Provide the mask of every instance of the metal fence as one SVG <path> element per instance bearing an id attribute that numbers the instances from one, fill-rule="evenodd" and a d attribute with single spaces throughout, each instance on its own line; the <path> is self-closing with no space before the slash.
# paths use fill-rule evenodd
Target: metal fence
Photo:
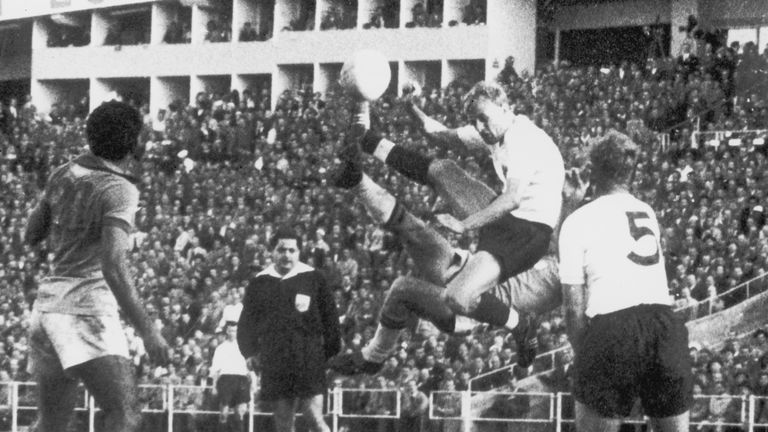
<path id="1" fill-rule="evenodd" d="M 760 130 L 744 130 L 728 131 L 724 130 L 716 131 L 696 131 L 691 134 L 691 148 L 716 147 L 723 145 L 730 147 L 760 148 L 765 145 L 768 137 L 768 130 L 762 129 Z"/>
<path id="2" fill-rule="evenodd" d="M 513 391 L 437 391 L 430 394 L 428 412 L 422 420 L 430 423 L 430 430 L 471 431 L 497 428 L 493 425 L 506 424 L 518 430 L 560 432 L 573 429 L 574 415 L 574 402 L 570 393 L 529 393 Z M 326 400 L 326 419 L 334 432 L 347 431 L 387 430 L 395 425 L 401 414 L 400 392 L 393 389 L 337 389 L 329 390 Z M 695 395 L 690 418 L 692 429 L 717 431 L 738 430 L 748 432 L 768 430 L 768 397 L 757 396 L 709 395 Z M 211 390 L 210 387 L 143 385 L 141 391 L 145 416 L 153 416 L 156 429 L 164 431 L 187 431 L 191 420 L 208 416 L 215 421 L 219 411 L 205 410 L 188 402 Z M 12 382 L 0 384 L 0 431 L 24 432 L 32 424 L 35 414 L 35 387 L 33 383 Z M 95 418 L 99 411 L 92 398 L 82 389 L 76 405 L 79 423 L 74 430 L 91 432 L 95 430 Z M 255 426 L 259 418 L 266 419 L 272 413 L 253 401 L 248 405 L 248 428 L 250 432 L 262 430 L 262 426 Z M 648 420 L 637 410 L 625 423 L 644 424 Z M 152 428 L 142 428 L 146 432 Z"/>

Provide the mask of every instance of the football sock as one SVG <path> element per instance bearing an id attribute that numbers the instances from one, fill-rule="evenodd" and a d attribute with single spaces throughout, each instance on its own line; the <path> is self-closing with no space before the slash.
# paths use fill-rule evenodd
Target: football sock
<path id="1" fill-rule="evenodd" d="M 373 338 L 361 351 L 362 357 L 367 361 L 378 363 L 383 363 L 395 349 L 401 331 L 397 329 L 391 329 L 379 324 Z"/>
<path id="2" fill-rule="evenodd" d="M 364 174 L 357 188 L 358 195 L 361 197 L 364 205 L 373 219 L 379 224 L 383 224 L 389 221 L 396 206 L 396 198 L 380 186 L 368 176 Z"/>
<path id="3" fill-rule="evenodd" d="M 428 172 L 432 159 L 429 158 L 416 151 L 411 150 L 393 144 L 393 147 L 388 151 L 384 162 L 408 178 L 421 184 L 429 185 Z M 383 143 L 388 140 L 382 140 Z"/>

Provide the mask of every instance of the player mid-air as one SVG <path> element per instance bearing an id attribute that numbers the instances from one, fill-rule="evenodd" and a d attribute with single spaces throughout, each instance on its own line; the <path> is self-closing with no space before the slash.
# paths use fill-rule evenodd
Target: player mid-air
<path id="1" fill-rule="evenodd" d="M 354 189 L 374 218 L 402 238 L 419 271 L 418 277 L 399 278 L 394 284 L 382 310 L 380 324 L 373 342 L 363 350 L 362 356 L 339 356 L 330 366 L 345 373 L 374 370 L 386 359 L 412 312 L 428 319 L 444 332 L 456 331 L 456 314 L 466 315 L 484 322 L 513 329 L 524 363 L 529 363 L 536 352 L 526 346 L 532 335 L 527 320 L 519 327 L 518 312 L 526 309 L 540 312 L 551 309 L 559 302 L 559 291 L 553 259 L 546 260 L 527 274 L 514 278 L 534 266 L 546 253 L 553 229 L 560 217 L 564 172 L 562 158 L 551 139 L 526 118 L 512 114 L 500 87 L 480 82 L 465 96 L 465 109 L 475 121 L 475 128 L 494 157 L 494 163 L 507 188 L 498 196 L 487 186 L 469 176 L 452 161 L 429 159 L 380 137 L 369 125 L 366 113 L 358 117 L 358 124 L 353 126 L 350 137 L 360 137 L 361 148 L 414 180 L 433 186 L 463 220 L 443 217 L 443 223 L 459 233 L 468 228 L 481 227 L 479 250 L 473 255 L 457 254 L 446 240 L 404 209 L 391 195 L 362 173 L 359 151 L 355 141 L 343 149 L 339 157 L 345 162 L 335 182 L 336 186 Z M 498 284 L 512 278 L 507 284 Z"/>
<path id="2" fill-rule="evenodd" d="M 689 412 L 692 401 L 692 377 L 687 330 L 683 321 L 675 315 L 671 306 L 657 219 L 652 208 L 629 193 L 629 189 L 639 149 L 626 135 L 611 131 L 592 145 L 590 153 L 591 177 L 594 199 L 574 212 L 564 221 L 559 238 L 560 272 L 566 316 L 566 328 L 574 353 L 573 367 L 576 426 L 578 431 L 618 431 L 622 417 L 627 417 L 638 397 L 654 431 L 667 432 L 688 432 Z"/>

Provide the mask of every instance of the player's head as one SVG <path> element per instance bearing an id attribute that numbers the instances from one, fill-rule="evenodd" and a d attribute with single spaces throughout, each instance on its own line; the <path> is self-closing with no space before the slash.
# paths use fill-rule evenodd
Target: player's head
<path id="1" fill-rule="evenodd" d="M 273 261 L 279 273 L 285 274 L 291 271 L 299 261 L 299 254 L 301 247 L 301 237 L 292 229 L 288 227 L 279 227 L 270 241 L 270 247 L 273 252 Z"/>
<path id="2" fill-rule="evenodd" d="M 137 110 L 125 103 L 112 100 L 102 104 L 89 115 L 86 127 L 86 133 L 90 149 L 94 155 L 112 161 L 119 161 L 131 154 L 138 159 L 141 155 L 141 147 L 138 142 L 138 138 L 142 125 L 142 120 Z"/>
<path id="3" fill-rule="evenodd" d="M 628 136 L 611 129 L 603 136 L 597 139 L 591 144 L 590 157 L 591 182 L 598 193 L 604 193 L 616 187 L 627 187 L 632 180 L 639 151 L 638 147 Z"/>
<path id="4" fill-rule="evenodd" d="M 226 335 L 228 339 L 232 339 L 236 338 L 237 332 L 237 323 L 233 321 L 227 321 L 224 327 L 224 332 Z"/>
<path id="5" fill-rule="evenodd" d="M 463 107 L 470 120 L 471 124 L 475 127 L 485 142 L 489 144 L 495 144 L 502 140 L 504 134 L 509 126 L 509 119 L 508 114 L 510 111 L 506 94 L 502 88 L 498 85 L 481 81 L 476 84 L 467 92 L 463 98 Z"/>

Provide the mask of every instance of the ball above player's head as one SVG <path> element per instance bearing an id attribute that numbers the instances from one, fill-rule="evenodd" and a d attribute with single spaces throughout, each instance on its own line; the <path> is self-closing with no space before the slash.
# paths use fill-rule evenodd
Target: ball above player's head
<path id="1" fill-rule="evenodd" d="M 389 86 L 391 78 L 391 72 L 389 63 L 386 57 L 378 51 L 369 49 L 363 49 L 353 53 L 351 57 L 346 61 L 342 67 L 340 75 L 340 85 L 355 97 L 365 100 L 370 101 L 376 100 L 386 91 Z"/>

